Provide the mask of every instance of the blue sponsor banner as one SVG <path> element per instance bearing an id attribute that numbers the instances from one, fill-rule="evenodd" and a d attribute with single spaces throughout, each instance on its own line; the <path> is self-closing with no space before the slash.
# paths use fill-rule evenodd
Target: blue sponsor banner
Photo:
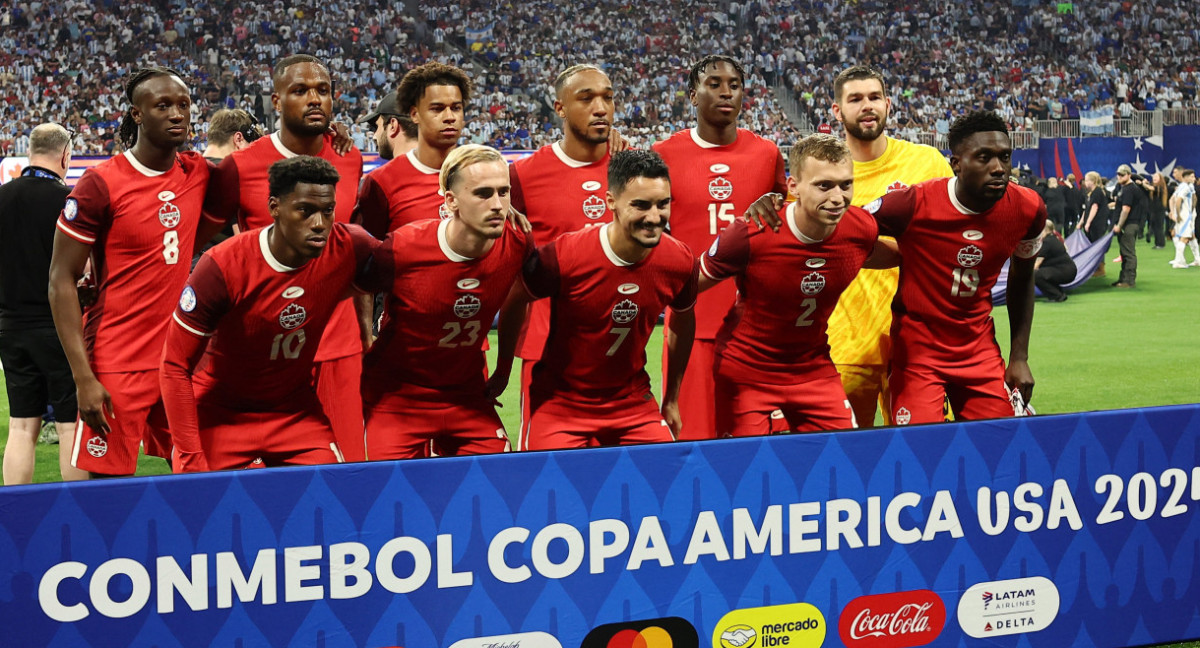
<path id="1" fill-rule="evenodd" d="M 0 622 L 5 646 L 401 646 L 424 648 L 499 644 L 518 632 L 530 646 L 673 645 L 758 646 L 879 645 L 987 645 L 1016 647 L 1133 646 L 1200 636 L 1200 405 L 918 427 L 565 452 L 254 471 L 0 489 Z"/>
<path id="2" fill-rule="evenodd" d="M 1169 174 L 1177 167 L 1200 169 L 1200 126 L 1164 126 L 1162 137 L 1090 137 L 1079 139 L 1063 139 L 1041 138 L 1037 149 L 1022 149 L 1014 151 L 1013 165 L 1041 177 L 1064 177 L 1073 172 L 1080 181 L 1086 172 L 1095 171 L 1107 178 L 1114 179 L 1116 167 L 1128 163 L 1134 172 L 1148 176 L 1157 172 Z"/>

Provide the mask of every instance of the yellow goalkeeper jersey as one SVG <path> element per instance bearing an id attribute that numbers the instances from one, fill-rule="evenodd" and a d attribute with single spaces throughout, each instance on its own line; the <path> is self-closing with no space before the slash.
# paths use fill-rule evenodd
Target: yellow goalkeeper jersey
<path id="1" fill-rule="evenodd" d="M 899 269 L 877 270 L 863 269 L 843 293 L 830 319 L 828 332 L 832 360 L 839 365 L 885 365 L 890 354 L 889 332 L 892 320 L 890 305 L 898 285 Z M 887 148 L 882 156 L 870 162 L 854 162 L 854 185 L 853 206 L 863 206 L 891 191 L 899 190 L 926 180 L 953 176 L 950 165 L 940 151 L 932 147 L 887 137 Z"/>

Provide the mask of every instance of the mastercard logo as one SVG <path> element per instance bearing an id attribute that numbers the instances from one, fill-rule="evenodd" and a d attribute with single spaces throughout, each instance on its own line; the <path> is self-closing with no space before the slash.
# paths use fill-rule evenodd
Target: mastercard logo
<path id="1" fill-rule="evenodd" d="M 699 635 L 693 626 L 687 621 L 678 617 L 667 617 L 658 619 L 609 624 L 596 627 L 584 639 L 580 648 L 699 648 Z"/>

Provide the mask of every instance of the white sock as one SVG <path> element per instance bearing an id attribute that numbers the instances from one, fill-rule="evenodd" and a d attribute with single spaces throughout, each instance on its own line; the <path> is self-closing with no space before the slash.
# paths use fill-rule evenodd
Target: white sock
<path id="1" fill-rule="evenodd" d="M 1193 256 L 1193 263 L 1200 263 L 1200 245 L 1197 240 L 1198 239 L 1192 238 L 1188 244 Z"/>
<path id="2" fill-rule="evenodd" d="M 1176 251 L 1176 255 L 1170 264 L 1179 266 L 1186 265 L 1184 258 L 1184 252 L 1186 245 L 1180 238 L 1174 238 L 1173 241 Z"/>

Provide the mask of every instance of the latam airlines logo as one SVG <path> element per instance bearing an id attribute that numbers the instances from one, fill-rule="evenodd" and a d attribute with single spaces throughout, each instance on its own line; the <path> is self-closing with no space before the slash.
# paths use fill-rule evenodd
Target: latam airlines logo
<path id="1" fill-rule="evenodd" d="M 715 200 L 724 201 L 728 199 L 732 195 L 733 189 L 732 183 L 727 179 L 723 177 L 717 177 L 709 183 L 708 189 L 711 197 Z"/>
<path id="2" fill-rule="evenodd" d="M 607 205 L 604 200 L 593 194 L 588 196 L 583 202 L 582 208 L 584 214 L 588 219 L 595 220 L 601 218 L 607 209 Z"/>
<path id="3" fill-rule="evenodd" d="M 928 590 L 915 590 L 902 592 L 858 597 L 850 602 L 843 610 L 839 620 L 839 634 L 848 648 L 906 648 L 929 644 L 939 636 L 945 625 L 946 613 L 944 602 L 936 593 Z"/>
<path id="4" fill-rule="evenodd" d="M 1060 596 L 1055 584 L 1045 577 L 1031 577 L 975 584 L 961 596 L 957 613 L 958 622 L 967 635 L 976 638 L 988 638 L 1014 634 L 1034 632 L 1046 629 L 1056 619 L 1060 606 Z"/>

